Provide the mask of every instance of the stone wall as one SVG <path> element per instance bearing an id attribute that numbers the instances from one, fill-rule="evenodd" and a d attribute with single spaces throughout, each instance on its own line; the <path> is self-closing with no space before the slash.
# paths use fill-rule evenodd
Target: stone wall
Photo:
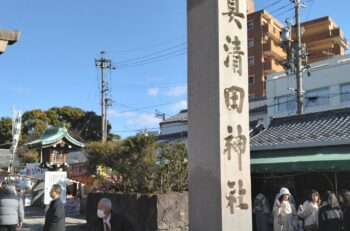
<path id="1" fill-rule="evenodd" d="M 94 231 L 94 225 L 98 219 L 96 215 L 97 204 L 100 199 L 104 197 L 111 199 L 112 203 L 112 210 L 118 213 L 125 215 L 132 223 L 137 231 L 188 231 L 188 196 L 187 191 L 183 193 L 175 193 L 152 195 L 128 194 L 95 193 L 89 194 L 87 202 L 87 212 L 86 216 L 87 224 L 87 231 Z"/>

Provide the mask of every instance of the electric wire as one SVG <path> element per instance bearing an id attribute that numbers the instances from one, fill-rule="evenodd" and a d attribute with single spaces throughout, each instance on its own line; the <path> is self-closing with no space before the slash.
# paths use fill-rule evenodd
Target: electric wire
<path id="1" fill-rule="evenodd" d="M 124 63 L 130 63 L 128 62 L 133 61 L 146 58 L 149 57 L 151 57 L 165 52 L 173 49 L 176 48 L 180 47 L 187 44 L 188 43 L 185 42 L 181 43 L 171 47 L 169 47 L 165 49 L 155 52 L 142 56 L 134 58 L 123 60 L 114 62 L 112 63 L 116 65 Z"/>
<path id="2" fill-rule="evenodd" d="M 142 66 L 144 65 L 153 63 L 162 61 L 172 58 L 177 57 L 182 55 L 187 54 L 187 51 L 180 53 L 175 55 L 169 56 L 162 58 L 147 62 L 140 63 L 132 65 L 127 65 L 117 68 L 120 69 L 124 69 L 129 68 Z"/>
<path id="3" fill-rule="evenodd" d="M 186 36 L 184 36 L 171 40 L 167 41 L 158 43 L 159 44 L 155 44 L 140 48 L 128 49 L 116 51 L 108 52 L 111 53 L 120 53 L 133 52 L 145 50 L 152 48 L 158 47 L 175 42 L 175 41 L 184 40 L 182 39 Z"/>

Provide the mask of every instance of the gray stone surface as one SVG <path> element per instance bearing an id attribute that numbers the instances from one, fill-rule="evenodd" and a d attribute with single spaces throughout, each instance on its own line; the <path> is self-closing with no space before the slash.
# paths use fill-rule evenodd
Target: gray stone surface
<path id="1" fill-rule="evenodd" d="M 99 200 L 104 197 L 111 199 L 112 202 L 113 210 L 128 217 L 137 231 L 188 231 L 188 192 L 176 193 L 153 195 L 121 194 L 107 194 L 97 193 L 88 195 L 87 221 L 88 221 L 86 230 L 93 231 L 93 225 L 96 221 L 96 208 Z"/>
<path id="2" fill-rule="evenodd" d="M 188 140 L 189 168 L 189 223 L 191 231 L 213 230 L 218 231 L 243 230 L 248 231 L 252 230 L 251 217 L 251 192 L 249 150 L 248 77 L 247 53 L 246 0 L 229 1 L 221 0 L 187 0 L 188 16 L 188 86 L 189 105 L 188 110 L 189 132 Z"/>

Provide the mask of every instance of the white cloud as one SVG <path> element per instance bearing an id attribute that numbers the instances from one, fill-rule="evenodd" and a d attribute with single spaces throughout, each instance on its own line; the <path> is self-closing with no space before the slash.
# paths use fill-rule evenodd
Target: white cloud
<path id="1" fill-rule="evenodd" d="M 158 125 L 161 121 L 161 119 L 160 118 L 156 118 L 153 114 L 143 114 L 133 119 L 130 119 L 125 122 L 129 125 L 136 125 L 143 126 L 154 125 Z"/>
<path id="2" fill-rule="evenodd" d="M 183 84 L 185 85 L 181 85 L 170 88 L 166 93 L 165 91 L 165 95 L 170 96 L 180 96 L 187 93 L 187 84 Z"/>
<path id="3" fill-rule="evenodd" d="M 157 87 L 152 87 L 154 88 L 150 88 L 147 90 L 147 94 L 151 96 L 157 96 L 159 92 L 159 88 Z"/>
<path id="4" fill-rule="evenodd" d="M 27 88 L 19 86 L 14 86 L 16 87 L 12 87 L 12 90 L 18 93 L 29 93 L 32 91 L 28 88 Z"/>
<path id="5" fill-rule="evenodd" d="M 187 109 L 188 105 L 187 106 L 187 101 L 185 100 L 183 100 L 179 102 L 174 105 L 171 109 L 173 112 L 178 112 L 184 109 Z"/>
<path id="6" fill-rule="evenodd" d="M 108 110 L 108 116 L 113 117 L 130 117 L 138 115 L 136 114 L 138 113 L 132 112 L 121 112 L 113 110 Z"/>

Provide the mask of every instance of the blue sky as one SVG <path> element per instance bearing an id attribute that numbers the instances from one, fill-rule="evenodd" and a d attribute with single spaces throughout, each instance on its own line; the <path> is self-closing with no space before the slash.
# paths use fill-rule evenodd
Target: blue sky
<path id="1" fill-rule="evenodd" d="M 145 128 L 153 130 L 158 127 L 159 120 L 153 116 L 156 109 L 170 116 L 187 107 L 187 87 L 186 26 L 186 0 L 62 0 L 58 1 L 50 0 L 12 0 L 2 2 L 2 12 L 0 16 L 0 28 L 21 30 L 21 37 L 17 43 L 8 47 L 7 52 L 0 56 L 0 116 L 10 116 L 13 105 L 23 111 L 38 109 L 46 110 L 51 107 L 68 105 L 94 111 L 100 115 L 100 105 L 99 84 L 100 72 L 95 66 L 94 59 L 99 57 L 100 50 L 106 51 L 106 56 L 112 59 L 116 70 L 106 73 L 110 88 L 110 97 L 114 102 L 109 112 L 109 119 L 113 127 L 112 131 L 125 137 Z M 302 11 L 302 20 L 310 19 L 330 15 L 344 31 L 346 37 L 350 39 L 350 17 L 347 11 L 350 2 L 344 0 L 306 0 L 308 8 Z M 284 12 L 290 8 L 278 9 L 289 3 L 289 0 L 256 0 L 256 10 L 275 2 L 278 2 L 267 9 L 283 21 L 285 16 L 292 18 L 292 11 Z"/>

